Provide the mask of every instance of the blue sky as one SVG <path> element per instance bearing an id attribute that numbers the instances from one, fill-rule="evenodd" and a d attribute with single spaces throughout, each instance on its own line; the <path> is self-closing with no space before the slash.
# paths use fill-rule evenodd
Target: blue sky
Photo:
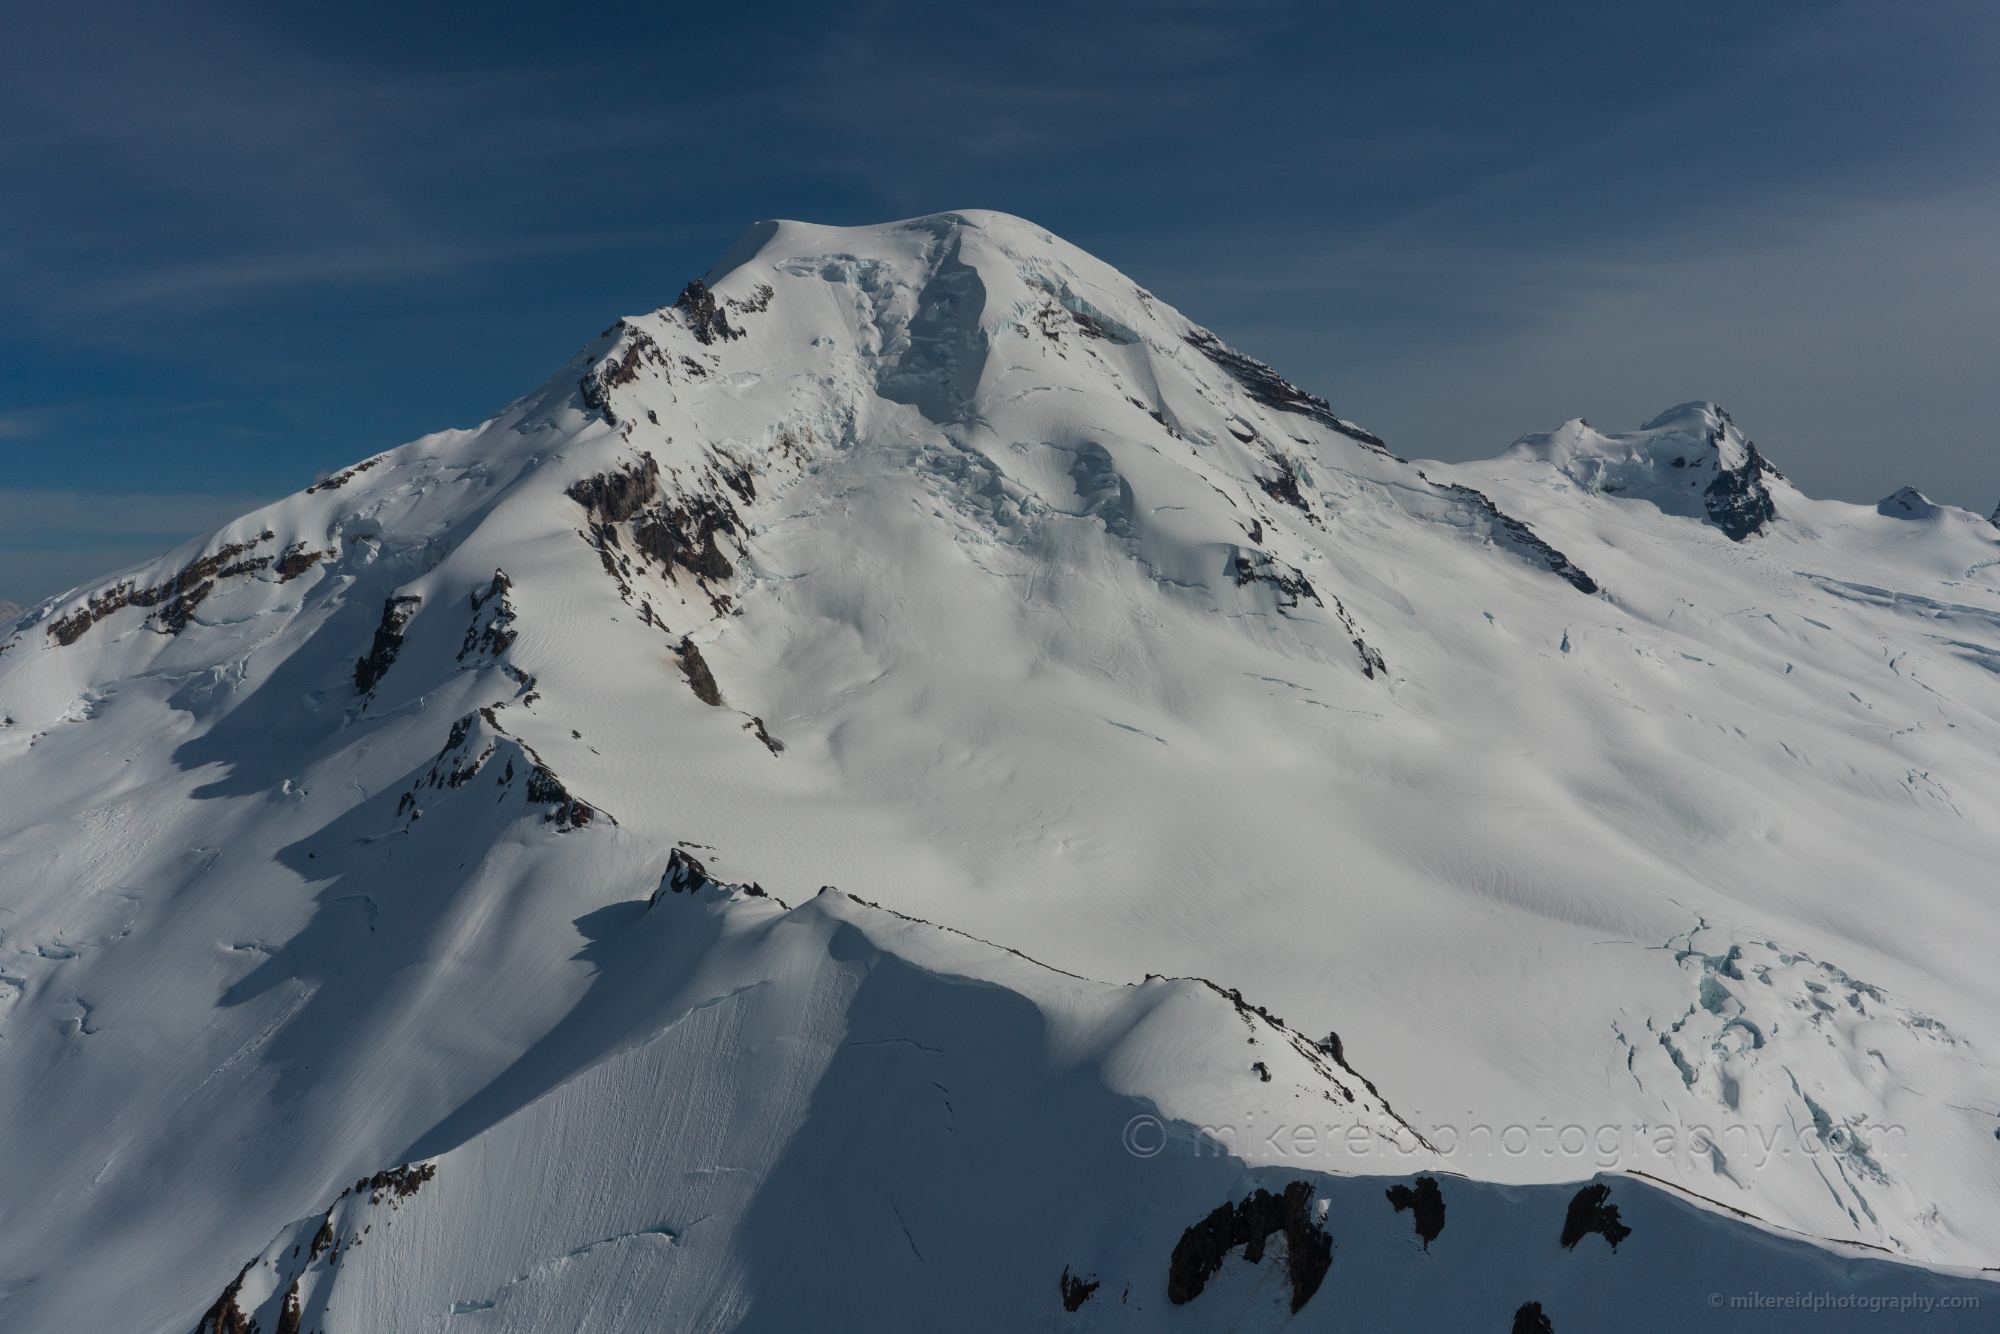
<path id="1" fill-rule="evenodd" d="M 1688 397 L 1716 398 L 1809 493 L 1871 501 L 1906 483 L 1982 512 L 2000 501 L 2000 171 L 2000 10 L 1989 3 L 1347 4 L 572 6 L 397 4 L 46 4 L 15 0 L 0 25 L 0 597 L 27 602 L 138 559 L 342 464 L 437 428 L 469 425 L 543 379 L 612 318 L 666 301 L 759 217 L 857 223 L 980 206 L 1026 215 L 1105 259 L 1415 457 L 1476 458 L 1573 415 L 1625 429 Z"/>

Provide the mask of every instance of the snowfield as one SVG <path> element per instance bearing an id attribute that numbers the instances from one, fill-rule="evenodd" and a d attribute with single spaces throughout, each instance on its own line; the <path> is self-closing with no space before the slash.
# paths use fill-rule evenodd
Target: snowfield
<path id="1" fill-rule="evenodd" d="M 1715 404 L 1685 403 L 1622 435 L 1573 421 L 1476 465 L 1415 462 L 1092 258 L 1019 218 L 972 211 L 855 230 L 761 222 L 674 304 L 614 323 L 548 383 L 485 423 L 378 454 L 154 562 L 28 609 L 0 628 L 0 1320 L 7 1331 L 939 1329 L 1546 1329 L 1829 1328 L 1919 1309 L 1949 1327 L 1992 1328 L 2000 1261 L 2000 527 L 1906 489 L 1870 508 L 1804 497 Z"/>

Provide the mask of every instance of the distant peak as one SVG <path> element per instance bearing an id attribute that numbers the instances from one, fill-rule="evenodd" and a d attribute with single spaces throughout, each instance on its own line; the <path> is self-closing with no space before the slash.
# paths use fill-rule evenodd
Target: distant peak
<path id="1" fill-rule="evenodd" d="M 1724 408 L 1708 401 L 1692 401 L 1675 406 L 1650 419 L 1636 432 L 1603 431 L 1581 417 L 1569 419 L 1553 431 L 1522 435 L 1507 452 L 1516 456 L 1539 458 L 1567 471 L 1572 460 L 1606 460 L 1624 463 L 1657 454 L 1660 462 L 1678 469 L 1715 465 L 1714 470 L 1740 470 L 1752 456 L 1761 458 Z"/>
<path id="2" fill-rule="evenodd" d="M 1905 486 L 1879 502 L 1876 507 L 1877 513 L 1886 517 L 1911 520 L 1923 520 L 1937 518 L 1944 512 L 1915 487 Z"/>
<path id="3" fill-rule="evenodd" d="M 1706 519 L 1738 542 L 1762 530 L 1778 514 L 1767 483 L 1784 477 L 1737 428 L 1727 411 L 1711 401 L 1684 402 L 1652 418 L 1636 433 L 1606 433 L 1593 428 L 1582 418 L 1571 419 L 1554 431 L 1523 436 L 1508 450 L 1509 456 L 1547 462 L 1586 490 L 1607 496 L 1650 502 L 1664 512 Z"/>
<path id="4" fill-rule="evenodd" d="M 1938 504 L 1914 487 L 1905 486 L 1877 503 L 1876 512 L 1885 517 L 1907 521 L 1964 523 L 2000 525 L 2000 508 L 1989 518 L 1983 517 L 1976 512 L 1947 504 Z"/>

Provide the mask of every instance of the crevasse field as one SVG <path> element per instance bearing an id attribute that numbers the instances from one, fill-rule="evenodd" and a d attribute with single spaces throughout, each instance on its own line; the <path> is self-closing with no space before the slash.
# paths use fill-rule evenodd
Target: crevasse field
<path id="1" fill-rule="evenodd" d="M 762 222 L 676 304 L 618 321 L 544 386 L 487 421 L 368 458 L 173 554 L 23 612 L 0 637 L 0 1320 L 7 1331 L 1086 1330 L 1871 1328 L 1912 1309 L 1945 1328 L 1994 1328 L 2000 1292 L 2000 528 L 1907 490 L 1868 508 L 1802 496 L 1714 404 L 1685 403 L 1624 434 L 1573 421 L 1472 466 L 1414 462 L 1096 260 L 1019 218 L 973 211 L 856 230 Z"/>

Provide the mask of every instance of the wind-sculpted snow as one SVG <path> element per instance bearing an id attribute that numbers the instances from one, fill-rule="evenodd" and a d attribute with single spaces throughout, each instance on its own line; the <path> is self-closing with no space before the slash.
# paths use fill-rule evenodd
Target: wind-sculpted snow
<path id="1" fill-rule="evenodd" d="M 383 452 L 155 561 L 28 609 L 0 635 L 0 1327 L 190 1331 L 207 1313 L 271 1328 L 820 1328 L 838 1310 L 862 1328 L 1203 1323 L 1263 1329 L 1292 1316 L 1292 1234 L 1333 1243 L 1299 1327 L 1502 1327 L 1531 1304 L 1556 1328 L 1688 1328 L 1712 1292 L 1966 1293 L 1937 1268 L 2000 1266 L 2000 907 L 2000 528 L 1947 505 L 1836 505 L 1800 495 L 1711 404 L 1686 404 L 1623 436 L 1573 422 L 1480 465 L 1413 462 L 1096 260 L 1017 218 L 968 212 L 855 230 L 763 223 L 670 304 L 616 321 L 545 384 L 483 424 Z M 1172 1251 L 1190 1227 L 1306 1182 L 1312 1213 L 1284 1216 L 1255 1265 L 1232 1241 L 1185 1308 L 1167 1300 Z M 1628 1238 L 1561 1247 L 1567 1205 L 1599 1174 Z M 350 1185 L 403 1167 L 435 1176 L 395 1201 Z"/>
<path id="2" fill-rule="evenodd" d="M 1236 1103 L 1220 1086 L 1202 1090 L 1240 1034 L 1231 1003 L 1210 987 L 1155 978 L 1131 988 L 1089 983 L 829 892 L 792 911 L 714 881 L 683 857 L 659 895 L 602 909 L 581 923 L 596 970 L 591 991 L 547 1038 L 457 1115 L 407 1147 L 412 1161 L 327 1191 L 327 1202 L 280 1228 L 215 1298 L 223 1310 L 274 1328 L 295 1308 L 302 1328 L 333 1334 L 463 1323 L 467 1329 L 841 1328 L 1183 1328 L 1182 1307 L 1206 1329 L 1500 1328 L 1525 1296 L 1540 1300 L 1559 1329 L 1683 1330 L 1727 1299 L 1803 1288 L 1853 1304 L 1924 1298 L 1948 1328 L 1976 1328 L 1989 1285 L 1821 1251 L 1637 1181 L 1507 1191 L 1428 1174 L 1406 1182 L 1244 1164 L 1209 1148 L 1188 1112 Z M 1166 1108 L 1124 1092 L 1124 1076 L 1158 1066 L 1158 1043 L 1171 1044 L 1194 1102 Z M 1298 1054 L 1273 1049 L 1274 1105 L 1319 1094 L 1323 1080 Z M 1397 1217 L 1399 1193 L 1419 1201 L 1419 1228 Z M 1811 1328 L 1812 1311 L 1761 1328 Z"/>

